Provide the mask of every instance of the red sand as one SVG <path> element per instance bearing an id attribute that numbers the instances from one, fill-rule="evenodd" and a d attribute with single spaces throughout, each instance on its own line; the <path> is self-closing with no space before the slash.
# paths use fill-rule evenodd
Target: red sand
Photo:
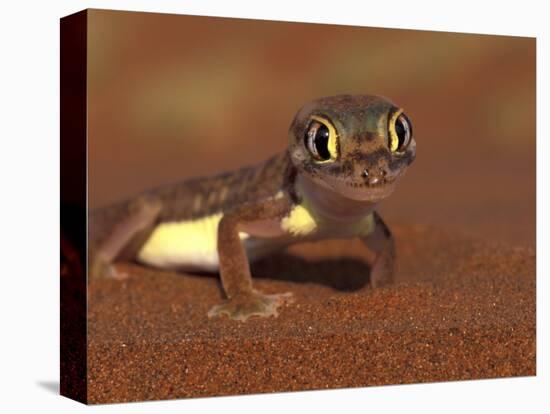
<path id="1" fill-rule="evenodd" d="M 294 292 L 295 302 L 282 309 L 279 318 L 252 319 L 245 323 L 222 319 L 209 320 L 205 313 L 223 298 L 217 277 L 165 272 L 122 263 L 119 268 L 132 274 L 128 281 L 101 280 L 92 283 L 89 292 L 88 398 L 90 403 L 100 403 L 220 395 L 500 377 L 536 375 L 535 315 L 535 254 L 533 249 L 484 242 L 469 237 L 418 226 L 393 226 L 398 240 L 399 266 L 396 283 L 388 288 L 372 290 L 368 283 L 368 268 L 357 257 L 368 257 L 359 241 L 330 241 L 293 247 L 288 255 L 280 255 L 257 265 L 254 271 L 256 287 L 266 292 Z"/>

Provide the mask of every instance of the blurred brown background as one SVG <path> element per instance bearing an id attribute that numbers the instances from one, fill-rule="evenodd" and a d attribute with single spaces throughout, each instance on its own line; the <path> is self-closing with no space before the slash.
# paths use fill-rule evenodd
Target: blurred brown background
<path id="1" fill-rule="evenodd" d="M 535 39 L 326 25 L 92 10 L 89 14 L 88 52 L 89 110 L 89 194 L 91 207 L 106 205 L 148 188 L 197 175 L 211 174 L 255 163 L 286 147 L 288 127 L 296 110 L 308 100 L 326 95 L 368 93 L 387 96 L 404 108 L 412 120 L 417 144 L 417 159 L 393 196 L 379 208 L 388 222 L 424 223 L 464 230 L 492 239 L 533 246 L 535 242 Z"/>

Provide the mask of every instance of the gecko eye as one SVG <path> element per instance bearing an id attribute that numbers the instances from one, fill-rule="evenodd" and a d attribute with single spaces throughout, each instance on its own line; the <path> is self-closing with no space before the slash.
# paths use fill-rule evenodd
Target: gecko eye
<path id="1" fill-rule="evenodd" d="M 319 162 L 323 162 L 334 161 L 337 157 L 337 137 L 335 129 L 330 122 L 322 118 L 316 116 L 312 116 L 311 121 L 307 129 L 305 136 L 305 145 L 308 150 L 314 159 Z"/>
<path id="2" fill-rule="evenodd" d="M 409 144 L 412 138 L 412 126 L 410 121 L 403 111 L 397 111 L 391 116 L 389 124 L 389 146 L 392 153 L 401 153 L 405 151 Z"/>

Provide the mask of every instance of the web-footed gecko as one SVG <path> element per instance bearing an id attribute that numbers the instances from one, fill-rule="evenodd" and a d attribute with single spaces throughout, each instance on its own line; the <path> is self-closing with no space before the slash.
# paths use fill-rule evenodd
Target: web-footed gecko
<path id="1" fill-rule="evenodd" d="M 392 193 L 398 180 L 415 158 L 416 146 L 410 121 L 401 109 L 385 98 L 369 95 L 340 95 L 318 99 L 307 104 L 298 111 L 290 127 L 288 149 L 258 165 L 211 177 L 190 179 L 177 184 L 147 191 L 129 200 L 91 212 L 89 220 L 89 277 L 118 275 L 112 265 L 115 260 L 133 260 L 152 267 L 219 272 L 227 301 L 210 309 L 209 317 L 225 315 L 237 320 L 244 320 L 253 315 L 262 316 L 277 315 L 279 307 L 290 297 L 289 293 L 266 295 L 254 289 L 248 263 L 295 242 L 338 237 L 359 237 L 376 255 L 372 265 L 370 279 L 373 287 L 391 282 L 394 264 L 395 248 L 391 232 L 374 209 L 377 203 Z"/>

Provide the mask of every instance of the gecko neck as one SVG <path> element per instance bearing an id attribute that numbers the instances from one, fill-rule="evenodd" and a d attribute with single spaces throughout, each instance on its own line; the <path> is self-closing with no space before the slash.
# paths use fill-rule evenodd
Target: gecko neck
<path id="1" fill-rule="evenodd" d="M 359 201 L 346 198 L 335 192 L 319 185 L 303 174 L 297 174 L 295 186 L 297 194 L 319 215 L 329 220 L 342 222 L 355 221 L 370 214 L 374 209 L 377 204 L 370 201 Z"/>

